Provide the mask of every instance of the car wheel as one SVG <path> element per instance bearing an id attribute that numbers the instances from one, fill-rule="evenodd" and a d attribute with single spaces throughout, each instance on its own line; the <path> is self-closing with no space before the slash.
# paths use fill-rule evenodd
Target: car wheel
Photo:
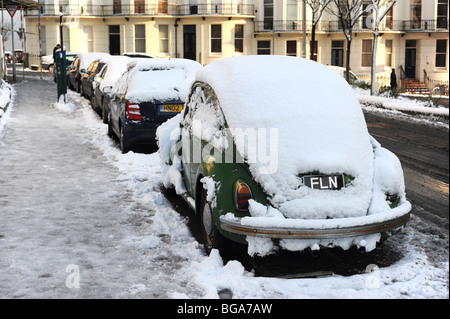
<path id="1" fill-rule="evenodd" d="M 108 131 L 107 133 L 110 138 L 114 138 L 114 132 L 112 128 L 112 125 L 111 118 L 110 114 L 108 114 L 107 121 L 108 127 Z"/>
<path id="2" fill-rule="evenodd" d="M 55 65 L 50 65 L 48 68 L 49 72 L 53 72 L 54 66 Z"/>
<path id="3" fill-rule="evenodd" d="M 126 139 L 123 127 L 122 125 L 120 128 L 120 136 L 119 138 L 120 148 L 123 154 L 127 153 L 130 149 L 130 148 Z"/>
<path id="4" fill-rule="evenodd" d="M 201 230 L 202 236 L 205 252 L 209 255 L 212 249 L 218 249 L 222 254 L 226 247 L 226 239 L 220 234 L 215 225 L 214 221 L 213 210 L 211 204 L 207 199 L 207 193 L 203 188 L 201 197 L 200 216 Z"/>

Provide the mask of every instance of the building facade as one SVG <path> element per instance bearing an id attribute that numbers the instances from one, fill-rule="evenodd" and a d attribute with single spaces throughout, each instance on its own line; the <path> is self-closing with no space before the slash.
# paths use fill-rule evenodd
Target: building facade
<path id="1" fill-rule="evenodd" d="M 64 15 L 63 40 L 67 50 L 74 52 L 85 52 L 94 51 L 121 54 L 125 52 L 143 52 L 158 57 L 176 57 L 193 59 L 205 65 L 217 59 L 238 55 L 275 54 L 310 58 L 311 36 L 311 8 L 301 0 L 44 0 L 39 7 L 26 9 L 25 14 L 27 32 L 37 34 L 40 26 L 42 55 L 51 54 L 54 46 L 60 42 L 60 11 Z M 448 87 L 449 49 L 448 16 L 449 10 L 448 0 L 398 0 L 380 24 L 380 35 L 378 39 L 376 59 L 377 85 L 382 86 L 388 84 L 391 70 L 395 69 L 399 78 L 410 78 L 426 82 L 432 86 L 446 82 Z M 317 24 L 315 35 L 316 49 L 312 58 L 321 63 L 327 65 L 345 66 L 347 41 L 337 17 L 331 11 L 326 11 Z M 370 81 L 371 60 L 373 44 L 372 16 L 365 13 L 354 26 L 351 46 L 350 69 L 362 79 Z M 27 36 L 27 51 L 33 53 L 39 52 L 39 37 Z M 371 2 L 362 0 L 362 8 Z M 329 10 L 336 11 L 330 4 Z"/>

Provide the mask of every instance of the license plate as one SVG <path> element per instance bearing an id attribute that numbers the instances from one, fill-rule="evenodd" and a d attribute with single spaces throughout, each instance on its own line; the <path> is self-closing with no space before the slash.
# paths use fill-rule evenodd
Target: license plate
<path id="1" fill-rule="evenodd" d="M 183 108 L 183 104 L 163 104 L 159 106 L 159 111 L 165 113 L 177 113 L 181 112 Z"/>
<path id="2" fill-rule="evenodd" d="M 344 176 L 341 174 L 333 174 L 331 175 L 311 175 L 303 176 L 304 185 L 309 187 L 313 189 L 328 190 L 338 190 L 344 187 Z"/>

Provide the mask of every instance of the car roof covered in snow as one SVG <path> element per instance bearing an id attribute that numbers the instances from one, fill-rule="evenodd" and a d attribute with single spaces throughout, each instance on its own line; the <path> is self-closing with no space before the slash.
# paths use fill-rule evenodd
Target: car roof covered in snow
<path id="1" fill-rule="evenodd" d="M 98 59 L 100 59 L 105 58 L 111 56 L 107 53 L 99 52 L 91 52 L 87 53 L 80 53 L 77 55 L 80 61 L 80 70 L 84 69 L 86 70 L 92 62 Z"/>
<path id="2" fill-rule="evenodd" d="M 194 80 L 196 72 L 201 68 L 201 64 L 192 60 L 160 58 L 150 59 L 140 58 L 142 59 L 133 59 L 128 64 L 128 71 L 119 80 L 113 89 L 113 93 L 121 95 L 126 94 L 126 99 L 136 102 L 176 100 L 185 101 L 189 93 L 190 87 Z"/>

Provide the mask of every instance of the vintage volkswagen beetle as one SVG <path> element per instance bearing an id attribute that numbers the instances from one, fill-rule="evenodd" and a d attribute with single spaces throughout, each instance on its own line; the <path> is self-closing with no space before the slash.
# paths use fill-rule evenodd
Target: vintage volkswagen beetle
<path id="1" fill-rule="evenodd" d="M 408 221 L 411 204 L 406 200 L 403 174 L 400 162 L 394 154 L 383 148 L 369 135 L 362 110 L 349 85 L 334 71 L 315 62 L 299 58 L 278 56 L 244 56 L 217 60 L 198 71 L 188 99 L 182 112 L 158 128 L 158 136 L 164 186 L 175 188 L 176 193 L 184 197 L 200 217 L 206 252 L 214 248 L 227 249 L 229 239 L 248 244 L 248 254 L 263 256 L 281 248 L 293 251 L 341 246 L 345 250 L 355 245 L 365 251 L 372 251 L 380 241 L 396 232 Z"/>

